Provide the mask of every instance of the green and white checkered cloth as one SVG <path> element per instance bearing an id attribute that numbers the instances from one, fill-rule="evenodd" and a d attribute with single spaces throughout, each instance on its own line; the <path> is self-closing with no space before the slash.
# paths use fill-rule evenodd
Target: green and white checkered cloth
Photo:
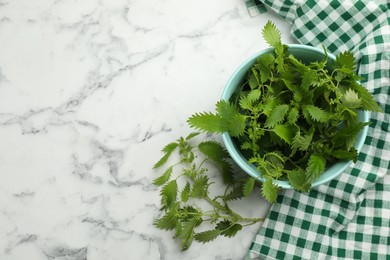
<path id="1" fill-rule="evenodd" d="M 292 24 L 292 33 L 301 43 L 320 47 L 324 44 L 333 55 L 346 50 L 351 50 L 358 59 L 358 74 L 365 79 L 361 82 L 374 96 L 385 113 L 371 113 L 371 123 L 365 143 L 356 163 L 334 180 L 328 183 L 315 188 L 308 193 L 301 193 L 291 190 L 286 191 L 278 197 L 278 201 L 271 208 L 266 219 L 254 240 L 246 257 L 248 259 L 390 259 L 390 135 L 389 131 L 390 111 L 390 6 L 389 0 L 335 0 L 331 1 L 299 0 L 263 0 L 267 7 L 272 9 Z"/>

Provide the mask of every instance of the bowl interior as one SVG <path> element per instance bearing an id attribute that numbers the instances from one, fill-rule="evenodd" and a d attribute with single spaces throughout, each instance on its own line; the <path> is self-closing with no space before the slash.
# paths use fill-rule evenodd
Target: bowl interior
<path id="1" fill-rule="evenodd" d="M 259 56 L 273 52 L 273 49 L 268 48 L 252 56 L 239 66 L 230 78 L 227 83 L 221 97 L 224 100 L 228 100 L 242 83 L 246 76 L 247 72 Z M 228 133 L 222 133 L 222 139 L 226 148 L 233 159 L 238 165 L 242 169 L 251 176 L 261 181 L 264 181 L 264 179 L 254 165 L 247 162 L 247 160 L 240 151 L 239 147 L 234 142 Z M 289 45 L 289 52 L 304 63 L 309 63 L 315 61 L 322 60 L 326 54 L 321 50 L 310 46 L 295 44 Z M 312 183 L 312 187 L 314 187 L 329 181 L 336 177 L 348 167 L 353 161 L 340 161 L 326 168 L 326 171 L 316 180 Z M 359 153 L 364 143 L 368 129 L 368 125 L 358 134 L 355 147 Z M 359 111 L 358 114 L 360 122 L 369 122 L 369 112 L 365 111 Z M 278 180 L 274 182 L 280 187 L 286 189 L 291 189 L 291 186 L 287 180 Z M 327 66 L 330 67 L 333 60 L 335 60 L 335 56 L 331 54 L 328 54 L 328 62 Z"/>

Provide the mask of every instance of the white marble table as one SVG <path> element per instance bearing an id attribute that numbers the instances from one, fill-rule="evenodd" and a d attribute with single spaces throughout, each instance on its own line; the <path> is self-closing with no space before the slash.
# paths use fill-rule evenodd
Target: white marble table
<path id="1" fill-rule="evenodd" d="M 276 16 L 267 13 L 251 19 L 242 0 L 195 1 L 163 0 L 92 0 L 88 1 L 68 0 L 0 0 L 0 260 L 84 260 L 169 259 L 242 259 L 246 252 L 260 224 L 249 227 L 233 238 L 220 238 L 209 244 L 194 243 L 188 251 L 181 253 L 178 243 L 172 239 L 172 233 L 159 230 L 152 225 L 153 219 L 159 216 L 159 190 L 150 182 L 158 175 L 151 168 L 161 155 L 160 150 L 166 143 L 190 132 L 185 120 L 194 112 L 213 109 L 230 74 L 246 58 L 267 46 L 261 38 L 260 29 L 271 18 L 282 31 L 285 43 L 291 42 L 288 25 Z M 238 202 L 239 211 L 249 216 L 260 217 L 266 214 L 269 205 L 257 196 Z"/>

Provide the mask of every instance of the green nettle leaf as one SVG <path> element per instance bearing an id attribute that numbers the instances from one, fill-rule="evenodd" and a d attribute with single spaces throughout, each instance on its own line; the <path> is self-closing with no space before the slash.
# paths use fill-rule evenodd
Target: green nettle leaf
<path id="1" fill-rule="evenodd" d="M 328 122 L 330 115 L 329 113 L 318 107 L 311 105 L 307 105 L 302 109 L 305 111 L 307 111 L 313 121 L 324 123 Z"/>
<path id="2" fill-rule="evenodd" d="M 178 143 L 174 142 L 172 142 L 165 146 L 162 150 L 165 154 L 153 167 L 155 169 L 159 167 L 160 167 L 166 163 L 172 153 L 176 148 L 178 145 Z"/>
<path id="3" fill-rule="evenodd" d="M 270 115 L 267 119 L 265 123 L 265 126 L 271 128 L 275 126 L 277 124 L 281 123 L 286 115 L 289 109 L 289 105 L 285 104 L 281 104 L 283 105 L 277 105 L 272 111 Z"/>
<path id="4" fill-rule="evenodd" d="M 257 61 L 261 66 L 262 68 L 265 67 L 269 67 L 274 63 L 275 57 L 272 53 L 268 53 L 266 54 L 265 54 L 258 58 Z"/>
<path id="5" fill-rule="evenodd" d="M 200 218 L 194 217 L 187 222 L 183 224 L 182 230 L 180 234 L 182 250 L 184 251 L 188 249 L 191 245 L 193 241 L 195 232 L 194 233 L 194 228 L 202 221 Z"/>
<path id="6" fill-rule="evenodd" d="M 176 180 L 172 180 L 164 186 L 161 190 L 161 195 L 163 204 L 169 208 L 176 202 L 177 194 L 177 188 L 178 188 Z"/>
<path id="7" fill-rule="evenodd" d="M 281 36 L 280 32 L 276 27 L 271 21 L 268 21 L 264 27 L 262 31 L 263 38 L 265 39 L 265 40 L 269 45 L 274 47 L 281 44 Z"/>
<path id="8" fill-rule="evenodd" d="M 224 181 L 224 183 L 229 185 L 233 184 L 235 180 L 234 177 L 233 169 L 231 163 L 227 161 L 219 161 L 218 164 L 221 168 L 222 172 L 222 176 Z"/>
<path id="9" fill-rule="evenodd" d="M 255 182 L 256 181 L 253 177 L 249 177 L 244 184 L 243 189 L 243 194 L 245 197 L 249 196 L 252 192 L 254 188 Z"/>
<path id="10" fill-rule="evenodd" d="M 275 58 L 273 54 L 269 53 L 262 56 L 257 59 L 257 64 L 254 66 L 257 66 L 260 72 L 260 77 L 261 81 L 263 84 L 267 82 L 271 77 L 271 70 L 274 66 L 274 64 Z"/>
<path id="11" fill-rule="evenodd" d="M 312 154 L 309 158 L 308 165 L 306 169 L 307 174 L 310 180 L 314 180 L 316 179 L 325 171 L 326 161 L 323 155 L 319 154 Z"/>
<path id="12" fill-rule="evenodd" d="M 345 51 L 336 56 L 336 60 L 335 65 L 336 67 L 340 68 L 344 67 L 352 71 L 356 70 L 355 69 L 356 63 L 354 55 L 349 51 Z"/>
<path id="13" fill-rule="evenodd" d="M 228 101 L 224 100 L 221 100 L 217 102 L 216 106 L 216 110 L 219 116 L 224 119 L 229 120 L 235 116 L 240 114 L 237 108 L 232 104 Z"/>
<path id="14" fill-rule="evenodd" d="M 278 104 L 278 100 L 273 96 L 266 96 L 264 102 L 263 113 L 267 116 L 269 117 L 271 113 Z"/>
<path id="15" fill-rule="evenodd" d="M 218 115 L 212 113 L 206 112 L 202 113 L 197 113 L 191 116 L 187 121 L 190 127 L 197 129 L 201 131 L 213 133 L 222 133 L 227 131 L 228 129 L 228 124 L 229 123 L 224 120 Z"/>
<path id="16" fill-rule="evenodd" d="M 238 224 L 239 223 L 234 223 L 230 221 L 225 219 L 226 220 L 221 221 L 217 223 L 216 229 L 221 231 L 221 235 L 228 237 L 232 237 L 237 234 L 236 233 L 242 229 L 242 225 Z"/>
<path id="17" fill-rule="evenodd" d="M 248 83 L 251 89 L 256 89 L 259 85 L 260 84 L 257 73 L 253 68 L 252 70 L 253 72 L 249 74 Z"/>
<path id="18" fill-rule="evenodd" d="M 242 109 L 251 110 L 253 109 L 253 102 L 250 101 L 247 95 L 241 95 L 240 99 L 239 100 L 239 104 Z"/>
<path id="19" fill-rule="evenodd" d="M 185 139 L 185 141 L 187 141 L 199 135 L 201 133 L 197 132 L 193 132 L 189 134 Z"/>
<path id="20" fill-rule="evenodd" d="M 192 193 L 191 191 L 191 196 L 195 198 L 203 198 L 207 195 L 208 185 L 209 187 L 208 181 L 208 177 L 205 175 L 204 175 L 196 178 L 193 184 Z"/>
<path id="21" fill-rule="evenodd" d="M 253 102 L 258 101 L 261 95 L 261 93 L 260 89 L 254 89 L 250 91 L 247 96 L 249 101 L 253 103 Z"/>
<path id="22" fill-rule="evenodd" d="M 284 57 L 285 49 L 286 45 L 278 44 L 276 45 L 275 46 L 275 52 L 277 55 L 275 61 L 277 65 L 277 69 L 278 73 L 282 73 L 285 72 L 286 67 L 285 69 Z"/>
<path id="23" fill-rule="evenodd" d="M 162 218 L 158 219 L 155 220 L 153 224 L 158 228 L 164 230 L 172 230 L 176 228 L 176 224 L 178 220 L 177 215 L 176 217 L 177 212 L 175 210 L 171 210 L 165 213 L 165 214 Z"/>
<path id="24" fill-rule="evenodd" d="M 253 148 L 253 147 L 252 143 L 248 142 L 244 142 L 244 144 L 243 142 L 240 148 L 243 150 L 249 150 Z"/>
<path id="25" fill-rule="evenodd" d="M 204 243 L 212 241 L 218 237 L 221 233 L 221 230 L 215 229 L 214 230 L 210 230 L 202 232 L 195 234 L 194 238 L 198 241 Z"/>
<path id="26" fill-rule="evenodd" d="M 341 101 L 345 107 L 350 108 L 358 108 L 360 107 L 362 102 L 358 95 L 354 90 L 350 89 L 348 89 L 341 98 Z"/>
<path id="27" fill-rule="evenodd" d="M 219 143 L 215 141 L 205 141 L 198 144 L 199 151 L 200 151 L 208 157 L 214 161 L 220 161 L 226 158 L 229 158 L 229 155 L 225 148 Z"/>
<path id="28" fill-rule="evenodd" d="M 287 122 L 292 125 L 296 123 L 299 117 L 299 111 L 296 107 L 292 107 L 289 112 L 287 118 Z"/>
<path id="29" fill-rule="evenodd" d="M 289 182 L 295 190 L 302 191 L 300 192 L 305 192 L 309 191 L 311 187 L 310 180 L 307 178 L 306 173 L 303 169 L 299 168 L 292 170 L 287 174 Z"/>
<path id="30" fill-rule="evenodd" d="M 306 70 L 303 75 L 302 78 L 301 86 L 302 90 L 307 91 L 309 90 L 309 86 L 311 85 L 318 80 L 317 73 L 316 71 L 309 69 L 310 70 Z"/>
<path id="31" fill-rule="evenodd" d="M 240 185 L 236 185 L 238 186 L 234 186 L 232 190 L 225 195 L 223 196 L 223 200 L 226 201 L 228 201 L 240 199 L 244 196 L 243 191 L 243 187 Z"/>
<path id="32" fill-rule="evenodd" d="M 246 117 L 242 115 L 238 114 L 230 118 L 230 119 L 228 123 L 228 131 L 230 135 L 234 137 L 238 137 L 240 136 L 244 133 L 246 125 Z"/>
<path id="33" fill-rule="evenodd" d="M 338 159 L 347 160 L 351 160 L 356 163 L 358 156 L 357 150 L 353 147 L 348 151 L 343 149 L 341 149 L 333 150 L 331 154 L 329 155 Z"/>
<path id="34" fill-rule="evenodd" d="M 273 182 L 271 178 L 267 178 L 262 187 L 262 193 L 263 197 L 267 199 L 270 203 L 272 203 L 276 202 L 278 189 L 276 185 Z"/>
<path id="35" fill-rule="evenodd" d="M 288 57 L 289 62 L 290 62 L 296 67 L 298 71 L 302 74 L 307 70 L 307 66 L 305 65 L 295 57 L 291 54 Z"/>
<path id="36" fill-rule="evenodd" d="M 277 135 L 288 144 L 292 144 L 291 143 L 296 131 L 294 126 L 285 124 L 281 124 L 279 125 L 275 125 L 274 129 L 273 130 L 276 135 Z"/>
<path id="37" fill-rule="evenodd" d="M 359 133 L 365 126 L 371 124 L 368 122 L 365 123 L 359 122 L 358 123 L 352 124 L 343 128 L 342 128 L 333 136 L 332 141 L 335 147 L 344 147 L 347 149 L 345 150 L 349 150 L 353 147 L 354 143 L 355 145 L 356 137 Z"/>
<path id="38" fill-rule="evenodd" d="M 295 150 L 305 151 L 308 149 L 311 143 L 313 137 L 314 129 L 315 128 L 312 128 L 307 135 L 301 136 L 299 130 L 294 137 L 292 142 L 292 146 L 293 154 L 297 151 Z"/>
<path id="39" fill-rule="evenodd" d="M 191 187 L 189 182 L 187 180 L 186 184 L 181 193 L 181 199 L 183 202 L 187 202 L 189 198 L 190 192 Z"/>
<path id="40" fill-rule="evenodd" d="M 368 90 L 359 84 L 355 82 L 352 82 L 351 84 L 352 88 L 356 91 L 361 99 L 362 105 L 361 109 L 375 112 L 383 112 L 373 97 L 368 91 Z"/>
<path id="41" fill-rule="evenodd" d="M 171 165 L 161 176 L 155 179 L 154 178 L 153 184 L 157 186 L 160 186 L 164 184 L 170 179 L 173 169 L 173 168 Z"/>

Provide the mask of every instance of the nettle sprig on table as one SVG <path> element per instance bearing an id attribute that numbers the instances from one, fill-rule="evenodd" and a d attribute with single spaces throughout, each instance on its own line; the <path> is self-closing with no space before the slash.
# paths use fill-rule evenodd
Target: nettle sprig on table
<path id="1" fill-rule="evenodd" d="M 228 153 L 220 143 L 213 140 L 194 142 L 193 139 L 200 133 L 194 132 L 185 137 L 180 137 L 177 141 L 170 143 L 163 148 L 164 155 L 154 166 L 155 170 L 165 165 L 174 152 L 178 152 L 178 162 L 170 165 L 160 176 L 152 181 L 156 185 L 162 187 L 160 191 L 163 216 L 155 220 L 154 224 L 157 228 L 175 231 L 175 238 L 179 239 L 182 250 L 188 249 L 194 239 L 203 243 L 211 241 L 220 236 L 232 237 L 245 226 L 253 224 L 263 220 L 262 218 L 250 218 L 244 217 L 237 213 L 229 206 L 230 202 L 251 194 L 255 185 L 255 178 L 238 178 L 233 174 L 233 170 Z M 225 188 L 223 194 L 211 196 L 209 190 L 214 184 L 209 176 L 211 163 L 214 169 L 219 169 Z M 194 232 L 203 223 L 213 224 L 215 228 L 200 232 Z M 199 207 L 203 201 L 203 208 Z M 178 188 L 181 182 L 182 187 Z"/>
<path id="2" fill-rule="evenodd" d="M 264 181 L 262 185 L 262 195 L 271 203 L 275 202 L 279 188 L 275 185 L 274 180 L 288 180 L 294 189 L 301 192 L 309 191 L 312 183 L 324 172 L 326 167 L 339 160 L 351 160 L 356 162 L 358 155 L 354 145 L 357 135 L 368 123 L 359 121 L 357 110 L 382 111 L 369 92 L 357 81 L 362 79 L 355 73 L 355 57 L 348 51 L 339 54 L 329 68 L 328 56 L 326 50 L 324 59 L 316 62 L 304 63 L 289 53 L 288 46 L 281 43 L 280 31 L 269 21 L 262 30 L 262 36 L 275 51 L 259 57 L 249 70 L 246 79 L 229 100 L 222 100 L 216 103 L 216 112 L 203 112 L 192 115 L 188 120 L 189 125 L 199 131 L 207 133 L 221 133 L 228 132 L 249 162 L 256 166 Z M 179 163 L 169 167 L 161 176 L 154 180 L 154 184 L 162 186 L 161 195 L 162 210 L 166 214 L 154 222 L 159 229 L 175 230 L 175 237 L 180 238 L 182 249 L 187 249 L 194 239 L 203 242 L 211 241 L 220 235 L 232 237 L 245 225 L 252 224 L 262 220 L 242 217 L 229 207 L 229 201 L 241 198 L 251 193 L 256 183 L 254 177 L 236 178 L 232 171 L 229 155 L 222 145 L 215 141 L 206 141 L 194 146 L 188 142 L 199 133 L 195 133 L 167 145 L 163 150 L 165 154 L 154 168 L 159 168 L 165 163 L 174 150 L 178 149 L 180 156 Z M 223 177 L 226 188 L 225 194 L 209 198 L 210 181 L 203 163 L 195 164 L 196 152 L 217 165 Z M 215 224 L 215 228 L 211 230 L 195 233 L 195 229 L 206 221 Z M 197 206 L 196 200 L 204 200 L 213 208 L 207 212 Z M 178 177 L 172 178 L 173 167 L 182 166 Z M 178 178 L 185 178 L 183 189 L 178 187 Z"/>

